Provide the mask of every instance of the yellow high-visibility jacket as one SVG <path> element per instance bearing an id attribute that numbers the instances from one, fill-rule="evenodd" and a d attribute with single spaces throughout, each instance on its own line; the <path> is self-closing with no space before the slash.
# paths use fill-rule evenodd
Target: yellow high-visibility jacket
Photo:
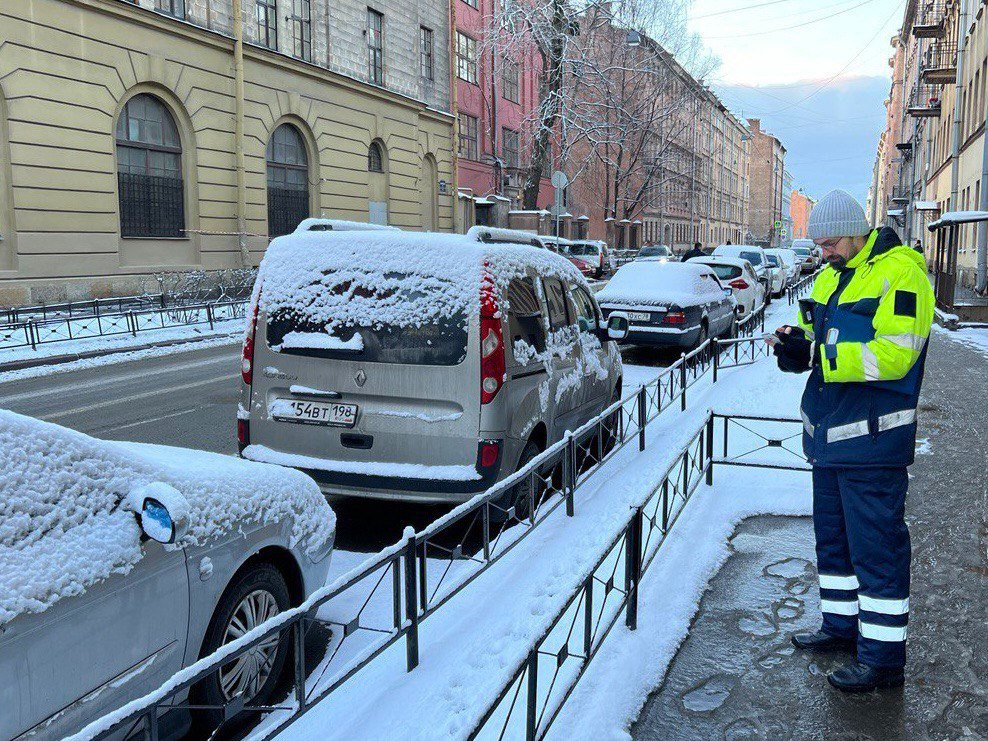
<path id="1" fill-rule="evenodd" d="M 840 272 L 827 266 L 816 279 L 810 299 L 800 302 L 799 324 L 820 349 L 820 364 L 813 367 L 802 401 L 804 425 L 804 450 L 812 464 L 824 466 L 888 466 L 909 465 L 914 457 L 917 403 L 925 365 L 926 349 L 934 314 L 934 298 L 922 255 L 902 244 L 893 229 L 884 228 L 872 231 L 864 248 Z"/>

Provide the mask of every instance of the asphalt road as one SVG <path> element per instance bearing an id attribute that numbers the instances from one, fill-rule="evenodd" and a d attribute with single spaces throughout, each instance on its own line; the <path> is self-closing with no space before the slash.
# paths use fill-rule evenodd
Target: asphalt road
<path id="1" fill-rule="evenodd" d="M 0 384 L 0 407 L 65 426 L 103 439 L 126 440 L 179 446 L 232 454 L 236 452 L 236 407 L 239 395 L 239 343 L 62 373 Z"/>
<path id="2" fill-rule="evenodd" d="M 0 407 L 74 429 L 98 438 L 170 445 L 228 454 L 236 454 L 236 412 L 240 388 L 240 344 L 231 344 L 91 368 L 69 371 L 20 381 L 0 382 Z M 419 505 L 333 497 L 331 503 L 338 516 L 337 548 L 355 551 L 374 552 L 400 539 L 404 526 L 423 527 L 449 510 L 447 506 Z M 673 362 L 679 353 L 634 347 L 622 349 L 627 364 L 663 366 Z"/>

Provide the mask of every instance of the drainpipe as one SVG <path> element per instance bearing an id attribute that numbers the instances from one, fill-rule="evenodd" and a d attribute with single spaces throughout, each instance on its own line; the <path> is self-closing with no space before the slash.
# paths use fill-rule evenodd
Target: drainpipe
<path id="1" fill-rule="evenodd" d="M 977 229 L 976 292 L 985 293 L 988 288 L 988 222 L 979 222 Z M 979 210 L 988 210 L 988 99 L 986 99 L 985 119 L 986 129 L 982 136 L 983 155 L 982 164 L 982 171 L 980 185 Z"/>
<path id="2" fill-rule="evenodd" d="M 450 112 L 452 117 L 451 165 L 452 229 L 452 233 L 462 233 L 466 231 L 462 225 L 458 180 L 458 163 L 459 127 L 457 89 L 455 73 L 455 35 L 457 27 L 456 20 L 455 0 L 450 0 L 449 5 L 448 61 L 449 93 Z"/>
<path id="3" fill-rule="evenodd" d="M 245 95 L 244 84 L 243 35 L 242 4 L 241 0 L 233 0 L 234 59 L 235 81 L 235 147 L 237 194 L 237 225 L 239 249 L 243 267 L 250 267 L 250 254 L 247 241 L 246 224 L 246 193 L 244 143 L 244 99 Z"/>
<path id="4" fill-rule="evenodd" d="M 959 166 L 959 154 L 963 112 L 962 99 L 968 8 L 968 0 L 961 0 L 960 4 L 957 29 L 957 58 L 954 107 L 952 133 L 951 178 L 951 186 L 950 209 L 955 212 L 958 208 Z"/>

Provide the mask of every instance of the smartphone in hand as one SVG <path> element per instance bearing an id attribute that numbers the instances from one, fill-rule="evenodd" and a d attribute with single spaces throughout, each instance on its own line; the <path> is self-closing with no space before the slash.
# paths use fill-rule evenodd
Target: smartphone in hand
<path id="1" fill-rule="evenodd" d="M 770 346 L 774 346 L 780 343 L 781 341 L 778 336 L 774 333 L 767 333 L 762 335 L 762 339 Z"/>

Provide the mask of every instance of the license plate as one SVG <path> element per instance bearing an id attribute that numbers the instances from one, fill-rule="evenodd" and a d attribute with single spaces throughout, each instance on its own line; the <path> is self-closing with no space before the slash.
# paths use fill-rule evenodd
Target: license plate
<path id="1" fill-rule="evenodd" d="M 630 321 L 648 322 L 651 318 L 650 314 L 646 312 L 629 312 L 628 316 Z"/>
<path id="2" fill-rule="evenodd" d="M 272 404 L 271 415 L 276 420 L 310 424 L 349 427 L 354 427 L 358 411 L 358 406 L 354 404 L 331 402 L 321 402 L 300 400 L 278 399 Z"/>

